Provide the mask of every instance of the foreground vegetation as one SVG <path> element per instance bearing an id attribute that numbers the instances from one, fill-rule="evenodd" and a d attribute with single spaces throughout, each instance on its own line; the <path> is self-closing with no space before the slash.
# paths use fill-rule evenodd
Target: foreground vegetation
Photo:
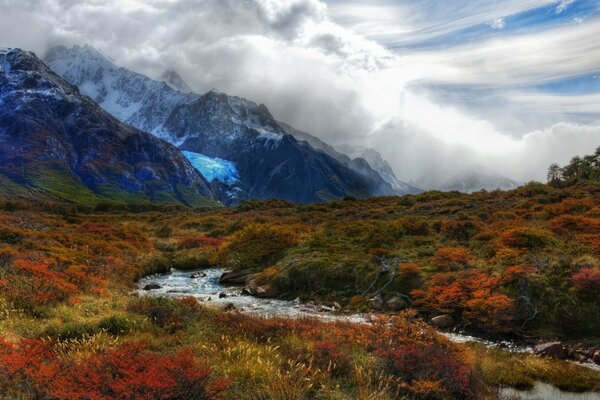
<path id="1" fill-rule="evenodd" d="M 498 384 L 529 388 L 537 379 L 570 390 L 600 390 L 600 373 L 570 363 L 449 342 L 422 321 L 447 312 L 461 328 L 493 335 L 518 335 L 523 338 L 559 338 L 597 344 L 600 327 L 600 185 L 590 180 L 548 185 L 532 183 L 513 191 L 471 194 L 431 192 L 420 195 L 366 200 L 347 199 L 320 205 L 293 205 L 279 201 L 243 203 L 239 208 L 196 211 L 173 207 L 133 206 L 117 209 L 112 204 L 84 212 L 74 206 L 0 203 L 0 223 L 0 398 L 103 399 L 298 399 L 493 398 Z M 278 296 L 327 303 L 338 302 L 351 310 L 371 310 L 379 298 L 385 311 L 369 325 L 302 320 L 264 319 L 203 307 L 194 299 L 141 298 L 131 293 L 136 278 L 173 268 L 192 269 L 217 266 L 251 271 L 259 285 L 269 285 Z M 385 300 L 400 296 L 408 310 L 401 312 L 386 309 Z"/>

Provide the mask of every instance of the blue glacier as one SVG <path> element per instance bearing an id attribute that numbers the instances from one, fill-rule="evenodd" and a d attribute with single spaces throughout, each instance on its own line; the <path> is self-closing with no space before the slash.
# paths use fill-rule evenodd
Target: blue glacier
<path id="1" fill-rule="evenodd" d="M 218 181 L 227 185 L 231 185 L 239 181 L 239 174 L 235 163 L 234 162 L 218 158 L 212 158 L 200 153 L 186 151 L 182 151 L 184 155 L 190 162 L 204 177 L 208 182 Z"/>

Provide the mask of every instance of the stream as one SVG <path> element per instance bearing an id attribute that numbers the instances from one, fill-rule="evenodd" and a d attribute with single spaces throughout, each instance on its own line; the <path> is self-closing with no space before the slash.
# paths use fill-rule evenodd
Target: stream
<path id="1" fill-rule="evenodd" d="M 197 298 L 201 302 L 219 307 L 223 307 L 233 304 L 237 310 L 265 317 L 282 317 L 297 318 L 310 317 L 328 321 L 346 321 L 356 323 L 367 323 L 369 319 L 369 314 L 349 313 L 338 312 L 329 307 L 320 306 L 309 303 L 302 303 L 298 300 L 263 299 L 242 294 L 242 286 L 226 286 L 219 283 L 219 277 L 228 270 L 217 268 L 212 268 L 203 270 L 189 271 L 172 270 L 170 274 L 162 274 L 152 275 L 141 279 L 138 283 L 138 294 L 145 295 L 175 297 L 184 297 L 191 296 Z M 551 385 L 538 382 L 533 390 L 527 391 L 521 391 L 510 388 L 500 389 L 501 398 L 519 398 L 525 400 L 533 399 L 550 400 L 600 400 L 600 393 L 577 393 L 563 392 Z M 461 333 L 447 332 L 439 332 L 456 343 L 478 342 L 490 347 L 497 347 L 507 351 L 532 353 L 532 347 L 518 345 L 508 341 L 494 342 Z M 159 287 L 149 290 L 143 290 L 148 285 L 158 285 Z M 591 368 L 600 369 L 597 365 L 584 365 Z"/>

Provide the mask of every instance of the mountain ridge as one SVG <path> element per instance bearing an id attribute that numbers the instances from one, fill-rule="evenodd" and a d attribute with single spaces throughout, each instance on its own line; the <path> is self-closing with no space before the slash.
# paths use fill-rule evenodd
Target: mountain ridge
<path id="1" fill-rule="evenodd" d="M 49 50 L 45 59 L 54 70 L 119 119 L 168 141 L 183 150 L 235 163 L 241 179 L 232 185 L 217 181 L 211 186 L 225 204 L 232 205 L 248 199 L 278 198 L 294 202 L 321 202 L 348 196 L 363 197 L 399 194 L 378 174 L 361 174 L 338 160 L 293 137 L 276 120 L 265 105 L 213 90 L 203 95 L 179 92 L 166 84 L 116 65 L 93 48 L 75 46 L 70 49 L 59 47 Z"/>

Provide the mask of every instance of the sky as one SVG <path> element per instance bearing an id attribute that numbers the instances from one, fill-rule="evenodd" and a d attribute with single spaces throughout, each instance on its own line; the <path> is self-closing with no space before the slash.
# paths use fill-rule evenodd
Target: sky
<path id="1" fill-rule="evenodd" d="M 88 44 L 100 49 L 118 64 L 156 78 L 167 68 L 173 68 L 200 94 L 213 88 L 266 104 L 277 118 L 335 145 L 348 144 L 377 148 L 389 162 L 399 178 L 427 188 L 435 187 L 462 169 L 475 165 L 489 168 L 518 181 L 543 180 L 550 162 L 566 163 L 574 155 L 592 153 L 600 144 L 600 0 L 128 0 L 0 0 L 0 46 L 26 48 L 42 56 L 49 47 L 59 44 Z"/>

